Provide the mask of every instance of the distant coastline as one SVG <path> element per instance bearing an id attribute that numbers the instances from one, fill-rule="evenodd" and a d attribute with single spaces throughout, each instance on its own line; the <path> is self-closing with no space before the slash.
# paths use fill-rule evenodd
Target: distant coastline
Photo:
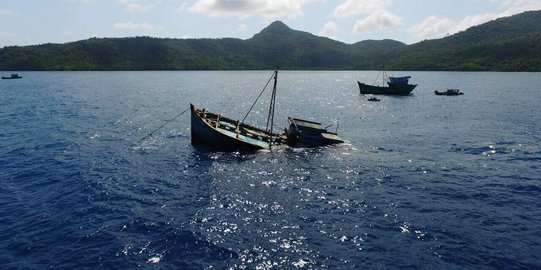
<path id="1" fill-rule="evenodd" d="M 529 11 L 514 16 L 497 19 L 444 38 L 424 41 L 410 45 L 394 40 L 367 40 L 352 44 L 348 44 L 292 29 L 278 20 L 274 22 L 253 37 L 245 40 L 232 38 L 212 39 L 174 39 L 143 37 L 121 38 L 95 38 L 62 44 L 47 44 L 27 46 L 8 46 L 0 49 L 0 71 L 108 71 L 177 70 L 271 70 L 278 65 L 283 69 L 296 70 L 380 70 L 384 65 L 387 70 L 430 71 L 502 71 L 541 72 L 541 11 Z"/>

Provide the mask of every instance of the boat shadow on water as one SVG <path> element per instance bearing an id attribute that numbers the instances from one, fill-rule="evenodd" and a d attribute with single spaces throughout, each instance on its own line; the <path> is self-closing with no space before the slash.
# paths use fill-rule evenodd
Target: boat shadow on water
<path id="1" fill-rule="evenodd" d="M 222 150 L 204 144 L 192 144 L 192 152 L 193 157 L 196 157 L 198 161 L 206 162 L 210 167 L 212 163 L 219 160 L 221 162 L 235 164 L 239 164 L 245 162 L 253 161 L 259 154 L 267 153 L 272 152 L 268 150 L 264 150 L 242 151 L 241 150 L 227 151 Z"/>

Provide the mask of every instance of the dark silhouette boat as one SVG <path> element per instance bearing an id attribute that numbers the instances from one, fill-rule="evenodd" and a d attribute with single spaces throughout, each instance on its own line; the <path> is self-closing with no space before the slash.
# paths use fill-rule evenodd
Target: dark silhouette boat
<path id="1" fill-rule="evenodd" d="M 6 76 L 2 76 L 2 79 L 20 79 L 23 77 L 15 73 L 12 73 L 11 76 L 7 77 Z"/>
<path id="2" fill-rule="evenodd" d="M 371 97 L 366 100 L 368 101 L 372 101 L 377 102 L 381 100 L 376 97 Z"/>
<path id="3" fill-rule="evenodd" d="M 445 91 L 441 91 L 441 92 L 437 90 L 434 91 L 436 95 L 439 95 L 454 96 L 462 95 L 465 94 L 458 89 L 448 89 Z"/>
<path id="4" fill-rule="evenodd" d="M 409 95 L 414 89 L 417 85 L 409 84 L 409 80 L 412 76 L 394 77 L 388 77 L 386 72 L 387 71 L 383 70 L 383 82 L 382 86 L 372 85 L 365 84 L 358 81 L 359 90 L 361 94 L 386 95 Z"/>

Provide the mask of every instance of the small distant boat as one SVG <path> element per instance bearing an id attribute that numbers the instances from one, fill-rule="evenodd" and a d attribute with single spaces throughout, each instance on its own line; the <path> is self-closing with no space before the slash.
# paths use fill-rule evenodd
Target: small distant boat
<path id="1" fill-rule="evenodd" d="M 454 96 L 462 95 L 465 94 L 458 89 L 448 89 L 445 91 L 440 92 L 436 90 L 434 91 L 436 95 L 439 95 Z"/>
<path id="2" fill-rule="evenodd" d="M 2 79 L 20 79 L 23 77 L 15 73 L 12 73 L 11 76 L 8 77 L 2 76 Z"/>
<path id="3" fill-rule="evenodd" d="M 287 144 L 292 147 L 316 147 L 330 145 L 334 144 L 343 143 L 343 140 L 341 140 L 337 133 L 330 132 L 325 129 L 320 123 L 299 119 L 288 117 L 289 128 L 285 129 L 287 140 Z"/>
<path id="4" fill-rule="evenodd" d="M 394 77 L 388 77 L 385 70 L 383 73 L 383 86 L 369 85 L 365 84 L 358 81 L 359 88 L 361 94 L 386 95 L 409 95 L 414 89 L 417 85 L 409 84 L 409 80 L 412 76 Z"/>
<path id="5" fill-rule="evenodd" d="M 367 101 L 373 101 L 377 102 L 381 100 L 375 97 L 370 97 L 372 98 L 368 98 Z"/>

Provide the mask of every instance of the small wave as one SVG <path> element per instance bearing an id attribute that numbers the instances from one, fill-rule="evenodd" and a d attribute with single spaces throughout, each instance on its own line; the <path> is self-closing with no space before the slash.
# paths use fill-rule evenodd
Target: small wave
<path id="1" fill-rule="evenodd" d="M 186 134 L 182 133 L 177 133 L 179 134 L 171 134 L 164 137 L 168 139 L 181 138 L 186 138 L 190 137 Z"/>
<path id="2" fill-rule="evenodd" d="M 162 255 L 157 255 L 150 257 L 147 261 L 147 263 L 151 263 L 154 264 L 159 263 L 162 257 Z"/>
<path id="3" fill-rule="evenodd" d="M 456 144 L 452 144 L 450 147 L 450 151 L 456 152 L 460 152 L 473 155 L 488 156 L 492 156 L 496 154 L 508 154 L 512 153 L 516 151 L 516 144 L 508 143 L 489 143 L 488 145 L 480 146 L 460 146 Z"/>

